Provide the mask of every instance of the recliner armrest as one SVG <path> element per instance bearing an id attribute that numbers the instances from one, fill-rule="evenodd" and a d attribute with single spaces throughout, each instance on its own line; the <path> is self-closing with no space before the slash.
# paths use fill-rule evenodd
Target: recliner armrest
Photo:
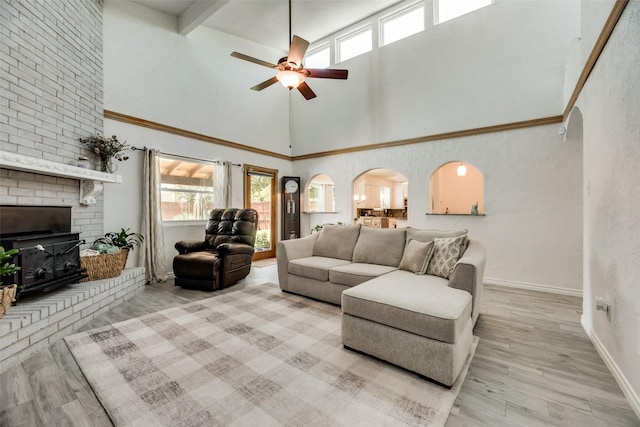
<path id="1" fill-rule="evenodd" d="M 192 252 L 203 251 L 207 250 L 206 242 L 202 241 L 190 240 L 183 240 L 175 243 L 175 249 L 181 254 L 186 254 Z"/>
<path id="2" fill-rule="evenodd" d="M 219 255 L 223 257 L 226 255 L 237 254 L 241 254 L 252 255 L 255 251 L 254 247 L 246 244 L 240 243 L 224 243 L 219 245 L 218 245 L 216 249 Z"/>

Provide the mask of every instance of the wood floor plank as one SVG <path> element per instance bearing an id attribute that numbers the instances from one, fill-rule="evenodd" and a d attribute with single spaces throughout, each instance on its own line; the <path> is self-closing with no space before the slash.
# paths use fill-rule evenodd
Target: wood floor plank
<path id="1" fill-rule="evenodd" d="M 582 300 L 576 297 L 487 285 L 484 290 L 480 317 L 473 332 L 481 340 L 446 427 L 578 426 L 639 427 L 640 423 L 614 379 L 581 326 Z M 69 426 L 108 427 L 112 424 L 63 341 L 59 341 L 48 348 L 39 352 L 24 362 L 0 374 L 0 426 Z M 167 308 L 268 282 L 277 283 L 277 267 L 272 265 L 253 269 L 248 277 L 231 288 L 215 293 L 183 289 L 169 282 L 146 286 L 141 293 L 83 326 L 82 331 L 141 316 Z"/>
<path id="2" fill-rule="evenodd" d="M 16 369 L 10 369 L 0 374 L 0 411 L 4 411 L 28 402 L 33 400 L 33 394 L 29 382 L 28 377 L 21 364 L 14 368 Z"/>
<path id="3" fill-rule="evenodd" d="M 48 412 L 74 400 L 75 396 L 72 389 L 68 385 L 65 379 L 66 374 L 61 371 L 51 354 L 48 348 L 33 355 L 22 364 L 28 376 L 29 382 L 34 396 L 34 400 L 44 413 Z"/>
<path id="4" fill-rule="evenodd" d="M 15 427 L 26 427 L 43 426 L 45 425 L 40 415 L 40 411 L 36 404 L 35 400 L 29 400 L 29 401 L 13 406 L 6 410 L 0 411 L 0 426 Z"/>
<path id="5" fill-rule="evenodd" d="M 93 421 L 85 411 L 79 400 L 74 400 L 44 413 L 44 425 L 51 426 L 83 427 L 93 425 Z"/>

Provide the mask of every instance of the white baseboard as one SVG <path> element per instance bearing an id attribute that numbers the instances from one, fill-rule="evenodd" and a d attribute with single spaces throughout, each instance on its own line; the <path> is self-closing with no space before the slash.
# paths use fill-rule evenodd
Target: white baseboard
<path id="1" fill-rule="evenodd" d="M 584 292 L 580 289 L 574 289 L 557 287 L 553 286 L 522 282 L 505 280 L 485 277 L 484 279 L 484 283 L 494 285 L 514 288 L 538 291 L 571 296 L 582 297 Z"/>
<path id="2" fill-rule="evenodd" d="M 640 397 L 627 380 L 625 376 L 602 343 L 594 333 L 590 326 L 584 321 L 584 317 L 582 317 L 581 324 L 597 351 L 616 380 L 622 391 L 636 415 L 640 418 Z"/>

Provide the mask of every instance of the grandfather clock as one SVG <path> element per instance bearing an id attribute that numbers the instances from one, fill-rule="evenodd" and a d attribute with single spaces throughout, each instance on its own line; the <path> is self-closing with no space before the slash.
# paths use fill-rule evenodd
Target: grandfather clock
<path id="1" fill-rule="evenodd" d="M 282 240 L 287 240 L 300 237 L 300 177 L 286 177 L 286 176 L 282 178 L 282 191 L 281 195 L 282 205 Z"/>

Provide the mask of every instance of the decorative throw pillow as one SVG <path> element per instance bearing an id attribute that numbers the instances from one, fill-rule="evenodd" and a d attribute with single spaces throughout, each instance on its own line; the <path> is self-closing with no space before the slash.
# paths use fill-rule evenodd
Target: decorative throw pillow
<path id="1" fill-rule="evenodd" d="M 412 239 L 408 241 L 398 268 L 404 270 L 419 274 L 425 274 L 426 267 L 429 263 L 429 261 L 433 253 L 433 241 L 429 242 L 422 242 Z"/>
<path id="2" fill-rule="evenodd" d="M 434 246 L 433 255 L 428 265 L 426 272 L 428 274 L 439 276 L 448 279 L 456 263 L 461 257 L 465 250 L 468 244 L 468 237 L 466 234 L 462 236 L 447 238 L 434 238 Z"/>

